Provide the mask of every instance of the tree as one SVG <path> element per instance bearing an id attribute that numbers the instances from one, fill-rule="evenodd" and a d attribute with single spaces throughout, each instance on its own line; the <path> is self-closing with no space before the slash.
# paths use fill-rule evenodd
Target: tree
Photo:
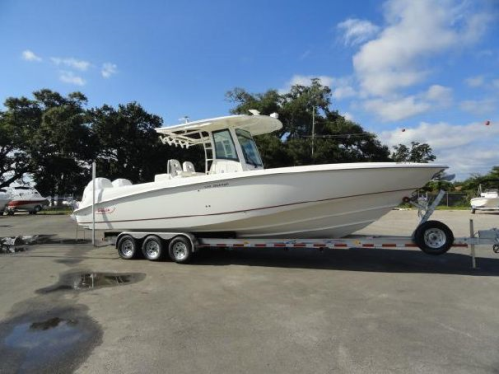
<path id="1" fill-rule="evenodd" d="M 491 170 L 487 174 L 483 175 L 478 174 L 474 174 L 462 182 L 455 183 L 456 185 L 460 185 L 462 190 L 468 191 L 472 194 L 476 193 L 480 184 L 483 189 L 493 188 L 497 188 L 499 184 L 499 166 L 493 166 Z"/>
<path id="2" fill-rule="evenodd" d="M 90 110 L 90 121 L 92 125 L 92 131 L 97 141 L 97 174 L 110 179 L 125 178 L 137 183 L 153 181 L 156 174 L 163 173 L 167 171 L 167 160 L 172 158 L 179 159 L 181 155 L 196 165 L 198 169 L 202 166 L 204 168 L 202 149 L 195 147 L 184 150 L 174 147 L 165 146 L 161 141 L 155 129 L 162 126 L 163 122 L 159 116 L 148 113 L 136 101 L 125 105 L 119 105 L 117 109 L 107 105 Z"/>
<path id="3" fill-rule="evenodd" d="M 160 158 L 160 142 L 154 128 L 162 126 L 162 118 L 149 114 L 138 103 L 130 103 L 126 105 L 119 105 L 117 110 L 107 105 L 91 110 L 90 115 L 92 126 L 92 130 L 98 142 L 97 161 L 97 170 L 98 174 L 110 179 L 125 178 L 137 182 L 151 181 L 154 171 Z"/>
<path id="4" fill-rule="evenodd" d="M 412 141 L 410 148 L 403 144 L 399 144 L 398 146 L 394 146 L 394 151 L 391 156 L 395 162 L 410 162 L 427 163 L 435 160 L 436 156 L 433 154 L 432 149 L 429 145 L 425 143 L 421 143 Z"/>
<path id="5" fill-rule="evenodd" d="M 89 164 L 94 157 L 95 149 L 88 126 L 85 106 L 87 101 L 86 97 L 77 91 L 65 97 L 54 91 L 44 89 L 33 93 L 34 99 L 20 98 L 8 98 L 5 103 L 6 111 L 0 114 L 0 186 L 7 186 L 29 173 L 37 185 L 37 189 L 44 195 L 61 195 L 75 192 L 79 185 L 89 177 Z"/>
<path id="6" fill-rule="evenodd" d="M 298 85 L 293 85 L 288 93 L 281 93 L 272 89 L 264 93 L 251 94 L 241 88 L 236 88 L 226 94 L 226 98 L 236 106 L 230 110 L 234 114 L 247 114 L 249 109 L 257 109 L 261 114 L 268 115 L 275 112 L 279 114 L 279 119 L 283 123 L 283 127 L 280 131 L 256 137 L 263 160 L 267 167 L 274 167 L 342 162 L 375 161 L 389 161 L 389 150 L 378 141 L 375 135 L 364 131 L 360 125 L 347 120 L 336 111 L 331 109 L 331 89 L 320 84 L 319 79 L 312 79 L 310 86 Z"/>
<path id="7" fill-rule="evenodd" d="M 33 134 L 37 129 L 41 120 L 42 112 L 36 101 L 35 101 L 23 97 L 19 98 L 8 98 L 3 105 L 7 108 L 5 112 L 0 112 L 0 188 L 8 186 L 13 182 L 22 178 L 24 175 L 32 170 L 32 164 L 29 153 L 28 141 Z"/>
<path id="8" fill-rule="evenodd" d="M 51 196 L 77 193 L 80 187 L 90 176 L 90 164 L 95 157 L 96 145 L 89 128 L 87 113 L 85 107 L 87 100 L 83 94 L 76 92 L 64 97 L 52 91 L 44 90 L 34 93 L 43 112 L 41 123 L 29 143 L 30 155 L 33 161 L 33 178 L 37 185 L 37 189 L 43 194 L 47 194 Z"/>

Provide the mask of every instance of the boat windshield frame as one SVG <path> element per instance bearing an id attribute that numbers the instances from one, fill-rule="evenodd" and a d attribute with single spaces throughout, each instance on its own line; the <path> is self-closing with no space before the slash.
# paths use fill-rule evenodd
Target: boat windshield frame
<path id="1" fill-rule="evenodd" d="M 257 146 L 255 141 L 250 132 L 246 130 L 240 128 L 236 128 L 235 133 L 244 157 L 246 164 L 250 165 L 256 168 L 263 168 L 263 162 Z M 253 153 L 254 158 L 253 159 L 249 152 Z"/>
<path id="2" fill-rule="evenodd" d="M 230 129 L 220 129 L 222 130 L 213 131 L 212 136 L 215 154 L 216 159 L 228 160 L 233 161 L 240 162 L 237 150 L 236 145 L 232 136 Z M 217 135 L 221 133 L 228 133 L 228 139 L 223 139 L 230 141 L 228 145 L 223 142 L 217 142 L 217 136 Z M 227 146 L 231 147 L 231 153 L 233 153 L 235 157 L 227 157 Z M 217 147 L 217 143 L 218 143 L 222 146 L 224 154 L 219 154 L 219 150 L 222 148 Z"/>

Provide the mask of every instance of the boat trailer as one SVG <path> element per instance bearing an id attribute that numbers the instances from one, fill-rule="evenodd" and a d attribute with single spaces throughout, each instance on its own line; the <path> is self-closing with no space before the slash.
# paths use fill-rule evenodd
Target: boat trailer
<path id="1" fill-rule="evenodd" d="M 112 242 L 116 246 L 119 256 L 124 259 L 134 259 L 142 256 L 151 261 L 158 261 L 168 257 L 178 263 L 188 263 L 192 258 L 194 253 L 203 248 L 224 248 L 228 249 L 243 248 L 307 248 L 322 251 L 326 249 L 379 248 L 406 249 L 411 248 L 418 248 L 430 255 L 440 255 L 445 253 L 452 247 L 459 247 L 470 248 L 473 269 L 477 268 L 475 248 L 478 245 L 492 245 L 494 253 L 499 253 L 499 229 L 495 228 L 486 230 L 474 231 L 474 222 L 470 218 L 470 237 L 455 238 L 450 228 L 442 222 L 429 219 L 444 195 L 445 191 L 441 191 L 430 205 L 424 200 L 409 199 L 405 201 L 418 208 L 418 214 L 420 221 L 412 236 L 354 236 L 342 238 L 324 239 L 281 239 L 259 238 L 210 238 L 186 232 L 104 232 L 104 239 Z"/>

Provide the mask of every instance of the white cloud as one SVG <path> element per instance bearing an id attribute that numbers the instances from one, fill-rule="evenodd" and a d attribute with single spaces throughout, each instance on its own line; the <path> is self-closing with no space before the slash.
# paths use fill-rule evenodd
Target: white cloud
<path id="1" fill-rule="evenodd" d="M 477 13 L 473 14 L 459 0 L 417 0 L 389 0 L 385 3 L 384 14 L 387 25 L 379 34 L 377 38 L 362 45 L 358 53 L 353 58 L 354 68 L 357 74 L 362 88 L 367 94 L 383 96 L 395 93 L 400 89 L 409 87 L 422 81 L 428 76 L 429 72 L 424 64 L 429 58 L 444 53 L 453 48 L 460 48 L 463 44 L 475 42 L 490 23 L 491 18 L 488 14 Z"/>
<path id="2" fill-rule="evenodd" d="M 380 138 L 390 146 L 402 143 L 408 145 L 411 141 L 424 142 L 429 144 L 436 149 L 443 149 L 458 148 L 464 145 L 470 144 L 477 140 L 484 139 L 489 139 L 492 137 L 499 136 L 499 126 L 490 125 L 486 126 L 484 122 L 476 122 L 465 125 L 454 125 L 444 122 L 434 124 L 425 122 L 421 122 L 419 126 L 415 128 L 406 128 L 404 132 L 399 128 L 392 131 L 385 131 L 380 134 Z"/>
<path id="3" fill-rule="evenodd" d="M 342 32 L 345 45 L 354 45 L 362 43 L 370 39 L 376 35 L 380 28 L 367 20 L 354 19 L 350 18 L 342 22 L 337 25 L 337 28 Z"/>
<path id="4" fill-rule="evenodd" d="M 439 85 L 432 85 L 424 95 L 424 98 L 429 101 L 432 102 L 438 106 L 448 106 L 452 103 L 453 97 L 453 93 L 451 88 L 446 87 Z"/>
<path id="5" fill-rule="evenodd" d="M 470 87 L 478 87 L 483 86 L 484 82 L 484 77 L 482 76 L 477 76 L 473 77 L 470 77 L 465 80 L 466 84 Z"/>
<path id="6" fill-rule="evenodd" d="M 357 95 L 357 93 L 355 89 L 351 86 L 347 85 L 343 86 L 341 86 L 333 88 L 332 97 L 339 100 L 346 98 L 353 97 Z"/>
<path id="7" fill-rule="evenodd" d="M 74 74 L 73 72 L 69 71 L 61 71 L 59 77 L 59 78 L 62 82 L 76 85 L 81 86 L 85 85 L 86 81 L 81 77 Z"/>
<path id="8" fill-rule="evenodd" d="M 117 66 L 116 64 L 108 63 L 104 63 L 101 70 L 101 73 L 104 78 L 108 78 L 117 73 Z"/>
<path id="9" fill-rule="evenodd" d="M 379 98 L 367 100 L 363 102 L 364 109 L 377 115 L 383 121 L 388 122 L 401 120 L 424 113 L 436 108 L 441 108 L 449 106 L 452 102 L 452 89 L 439 85 L 431 85 L 428 90 L 418 94 L 404 97 Z"/>
<path id="10" fill-rule="evenodd" d="M 470 100 L 464 101 L 460 103 L 460 108 L 464 111 L 471 113 L 478 116 L 487 114 L 492 113 L 497 110 L 498 102 L 494 99 L 487 98 L 482 100 Z"/>
<path id="11" fill-rule="evenodd" d="M 465 125 L 454 125 L 443 122 L 434 124 L 422 122 L 418 127 L 402 129 L 398 128 L 392 131 L 385 131 L 380 134 L 381 141 L 390 146 L 401 144 L 408 144 L 412 141 L 429 144 L 437 157 L 437 162 L 446 164 L 451 167 L 450 173 L 457 173 L 460 180 L 468 177 L 470 173 L 487 173 L 495 165 L 499 165 L 499 154 L 494 148 L 498 141 L 499 135 L 499 121 L 486 126 L 484 122 L 476 122 Z"/>
<path id="12" fill-rule="evenodd" d="M 347 120 L 350 121 L 354 121 L 354 117 L 351 113 L 347 112 L 344 112 L 340 114 Z"/>
<path id="13" fill-rule="evenodd" d="M 298 75 L 294 75 L 291 80 L 287 82 L 283 88 L 279 90 L 280 93 L 284 93 L 289 92 L 291 86 L 296 85 L 309 86 L 314 78 L 318 78 L 321 85 L 329 87 L 332 89 L 332 98 L 339 100 L 346 98 L 353 97 L 357 95 L 357 91 L 353 87 L 353 83 L 351 78 L 347 77 L 337 78 L 329 76 Z"/>
<path id="14" fill-rule="evenodd" d="M 91 65 L 91 63 L 87 61 L 81 60 L 76 59 L 72 57 L 67 58 L 51 57 L 51 61 L 57 66 L 61 65 L 69 67 L 77 70 L 84 71 L 88 70 L 88 69 Z"/>
<path id="15" fill-rule="evenodd" d="M 398 99 L 374 99 L 365 101 L 363 105 L 366 110 L 374 113 L 384 121 L 397 121 L 411 117 L 428 111 L 432 106 L 426 102 L 419 101 L 415 96 L 409 96 Z"/>
<path id="16" fill-rule="evenodd" d="M 26 50 L 22 52 L 22 59 L 26 60 L 27 61 L 41 62 L 42 60 L 42 58 L 38 56 L 33 52 L 30 50 Z"/>

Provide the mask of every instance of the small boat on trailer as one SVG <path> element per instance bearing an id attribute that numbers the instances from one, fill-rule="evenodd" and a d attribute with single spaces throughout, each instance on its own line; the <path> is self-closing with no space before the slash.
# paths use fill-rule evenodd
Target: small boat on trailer
<path id="1" fill-rule="evenodd" d="M 478 190 L 477 197 L 471 199 L 470 202 L 472 213 L 473 215 L 477 210 L 482 211 L 499 211 L 499 188 L 482 188 L 482 185 L 480 183 Z M 494 180 L 494 181 L 499 183 L 499 180 Z"/>

